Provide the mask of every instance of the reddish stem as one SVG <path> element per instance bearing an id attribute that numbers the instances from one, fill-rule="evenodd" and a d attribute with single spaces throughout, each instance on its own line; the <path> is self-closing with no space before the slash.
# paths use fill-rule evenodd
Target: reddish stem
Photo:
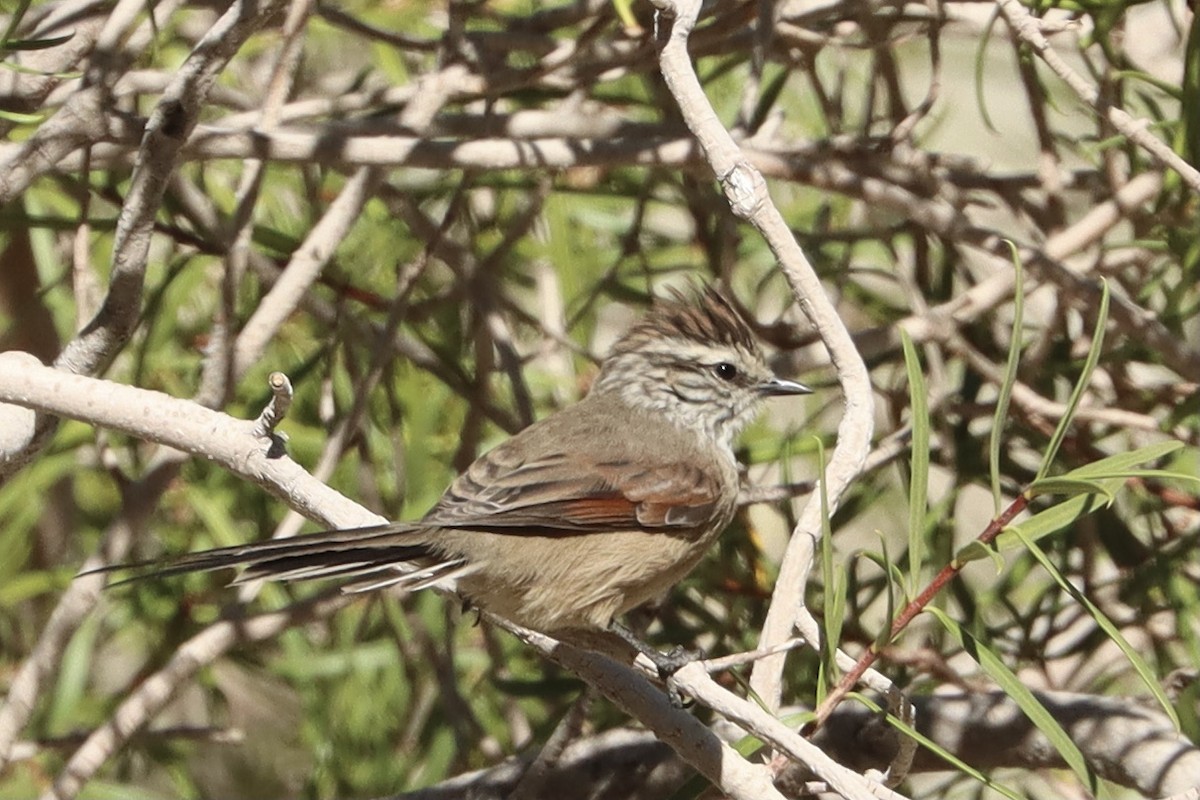
<path id="1" fill-rule="evenodd" d="M 832 711 L 857 684 L 866 670 L 872 666 L 880 655 L 879 649 L 873 644 L 816 709 L 815 718 L 806 725 L 804 733 L 810 735 L 825 722 Z M 919 595 L 908 603 L 892 623 L 888 642 L 894 641 L 899 634 L 961 570 L 965 563 L 953 560 L 944 566 Z M 1025 494 L 1021 494 L 998 516 L 993 519 L 976 540 L 983 545 L 990 545 L 1003 530 L 1019 514 L 1027 508 L 1029 499 Z"/>

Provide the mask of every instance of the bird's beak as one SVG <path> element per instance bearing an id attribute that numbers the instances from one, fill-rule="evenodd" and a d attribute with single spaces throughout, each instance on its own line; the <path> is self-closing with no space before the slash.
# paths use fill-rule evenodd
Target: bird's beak
<path id="1" fill-rule="evenodd" d="M 812 389 L 800 383 L 794 381 L 777 378 L 772 378 L 759 385 L 758 390 L 761 395 L 766 396 L 777 396 L 800 395 L 812 393 Z"/>

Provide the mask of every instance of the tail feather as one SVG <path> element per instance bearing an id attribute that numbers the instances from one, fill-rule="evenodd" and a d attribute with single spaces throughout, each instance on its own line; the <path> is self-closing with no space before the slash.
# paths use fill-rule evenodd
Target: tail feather
<path id="1" fill-rule="evenodd" d="M 259 579 L 293 581 L 323 578 L 359 578 L 381 572 L 394 571 L 393 582 L 404 579 L 406 573 L 425 572 L 431 567 L 461 565 L 463 560 L 442 556 L 423 539 L 428 530 L 399 522 L 385 525 L 355 529 L 326 531 L 288 538 L 215 549 L 164 560 L 106 566 L 80 574 L 128 571 L 134 573 L 112 586 L 150 578 L 160 578 L 195 572 L 207 572 L 227 568 L 244 567 L 245 571 L 235 580 L 235 584 Z"/>
<path id="2" fill-rule="evenodd" d="M 372 572 L 381 572 L 391 569 L 393 574 L 373 580 L 361 580 L 352 582 L 342 587 L 342 591 L 348 593 L 364 593 L 393 587 L 406 592 L 415 592 L 438 584 L 451 589 L 457 580 L 476 571 L 479 567 L 462 559 L 453 559 L 434 564 L 430 567 L 402 572 L 393 567 L 375 568 Z"/>

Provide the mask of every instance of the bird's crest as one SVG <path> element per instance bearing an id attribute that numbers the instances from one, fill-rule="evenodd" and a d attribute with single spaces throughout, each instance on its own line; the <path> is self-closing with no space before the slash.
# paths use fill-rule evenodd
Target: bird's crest
<path id="1" fill-rule="evenodd" d="M 741 349 L 752 354 L 760 354 L 760 349 L 757 340 L 750 328 L 728 299 L 710 285 L 700 285 L 689 293 L 671 288 L 669 298 L 659 299 L 646 317 L 632 327 L 614 346 L 613 353 L 619 353 L 639 349 L 644 343 L 666 340 L 682 340 L 704 344 L 719 344 Z"/>

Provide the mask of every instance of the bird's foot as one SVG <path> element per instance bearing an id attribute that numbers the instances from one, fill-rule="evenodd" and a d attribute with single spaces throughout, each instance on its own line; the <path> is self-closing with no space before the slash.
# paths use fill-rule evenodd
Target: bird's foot
<path id="1" fill-rule="evenodd" d="M 649 647 L 642 651 L 654 664 L 661 679 L 665 681 L 673 675 L 680 669 L 694 661 L 703 660 L 705 653 L 700 650 L 690 650 L 681 646 L 676 646 L 665 653 Z"/>
<path id="2" fill-rule="evenodd" d="M 704 651 L 692 650 L 677 646 L 664 653 L 638 638 L 632 631 L 619 624 L 615 624 L 611 627 L 617 635 L 639 653 L 645 656 L 655 667 L 659 677 L 666 686 L 671 703 L 676 707 L 684 707 L 685 699 L 670 679 L 678 670 L 691 663 L 705 657 Z"/>
<path id="3" fill-rule="evenodd" d="M 690 650 L 681 646 L 677 646 L 665 653 L 653 649 L 653 655 L 647 654 L 654 663 L 660 678 L 666 686 L 668 698 L 672 706 L 676 708 L 684 708 L 691 705 L 691 698 L 685 697 L 671 679 L 676 672 L 683 667 L 695 661 L 703 660 L 705 653 L 700 650 Z"/>

